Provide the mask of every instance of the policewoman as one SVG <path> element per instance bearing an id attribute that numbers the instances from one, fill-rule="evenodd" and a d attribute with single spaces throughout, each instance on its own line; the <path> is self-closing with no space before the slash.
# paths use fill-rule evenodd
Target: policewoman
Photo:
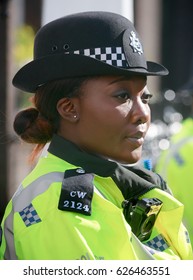
<path id="1" fill-rule="evenodd" d="M 2 224 L 1 259 L 24 259 L 29 260 L 44 259 L 79 260 L 77 259 L 132 260 L 164 259 L 168 260 L 193 259 L 188 233 L 182 222 L 184 208 L 182 204 L 169 194 L 165 183 L 160 176 L 137 166 L 137 163 L 141 157 L 143 143 L 150 123 L 150 110 L 148 104 L 151 96 L 147 88 L 147 75 L 167 75 L 169 71 L 159 64 L 146 61 L 139 37 L 132 23 L 127 19 L 117 14 L 106 12 L 84 12 L 63 17 L 47 24 L 36 35 L 34 47 L 34 59 L 19 70 L 13 79 L 13 85 L 21 90 L 34 93 L 33 106 L 18 113 L 14 121 L 14 129 L 23 141 L 36 144 L 32 157 L 36 156 L 48 142 L 48 152 L 40 157 L 34 169 L 23 181 L 6 208 Z"/>

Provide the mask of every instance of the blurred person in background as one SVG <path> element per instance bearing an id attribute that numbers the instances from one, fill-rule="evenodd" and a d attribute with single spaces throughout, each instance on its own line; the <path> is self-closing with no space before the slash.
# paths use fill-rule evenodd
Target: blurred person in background
<path id="1" fill-rule="evenodd" d="M 180 131 L 172 135 L 170 139 L 170 144 L 168 149 L 162 152 L 156 164 L 155 169 L 167 182 L 174 196 L 178 199 L 183 203 L 185 207 L 184 212 L 184 222 L 189 232 L 191 243 L 193 246 L 193 221 L 192 212 L 193 190 L 193 129 L 193 60 L 192 58 L 190 77 L 188 81 L 177 93 L 180 97 L 180 98 L 187 97 L 191 100 L 191 112 L 190 116 L 186 118 L 182 121 Z"/>
<path id="2" fill-rule="evenodd" d="M 160 176 L 135 164 L 140 160 L 145 136 L 149 128 L 151 117 L 149 103 L 151 96 L 147 88 L 147 77 L 168 75 L 167 69 L 158 63 L 146 61 L 139 37 L 132 23 L 127 19 L 117 14 L 106 12 L 86 12 L 67 16 L 47 24 L 37 33 L 34 45 L 34 60 L 23 67 L 17 72 L 13 80 L 13 85 L 27 92 L 34 93 L 33 106 L 17 113 L 13 127 L 23 141 L 36 144 L 32 159 L 49 142 L 48 153 L 40 158 L 35 168 L 24 180 L 7 206 L 2 224 L 2 238 L 0 252 L 2 259 L 59 259 L 76 260 L 80 259 L 137 260 L 143 259 L 168 260 L 193 259 L 192 250 L 187 231 L 182 222 L 183 205 L 167 192 L 167 186 Z"/>

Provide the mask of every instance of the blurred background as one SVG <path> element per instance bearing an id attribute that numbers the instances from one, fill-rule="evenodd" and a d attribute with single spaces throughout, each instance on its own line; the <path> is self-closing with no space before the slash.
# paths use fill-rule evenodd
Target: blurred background
<path id="1" fill-rule="evenodd" d="M 192 105 L 193 81 L 193 0 L 144 0 L 80 0 L 82 1 L 74 0 L 69 1 L 65 0 L 0 0 L 0 221 L 4 212 L 5 206 L 19 185 L 21 181 L 33 167 L 28 162 L 28 157 L 33 147 L 20 142 L 14 132 L 12 126 L 15 114 L 21 109 L 28 106 L 31 94 L 22 92 L 16 89 L 12 85 L 12 78 L 18 69 L 32 59 L 33 55 L 33 43 L 34 35 L 41 26 L 50 21 L 62 16 L 77 12 L 92 10 L 100 10 L 109 11 L 121 14 L 132 21 L 141 37 L 147 60 L 151 60 L 159 62 L 168 68 L 170 72 L 169 76 L 163 78 L 155 77 L 148 78 L 148 87 L 154 96 L 151 102 L 152 116 L 152 123 L 145 142 L 144 148 L 143 159 L 151 158 L 153 167 L 154 166 L 162 150 L 168 149 L 170 136 L 177 132 L 181 125 L 181 121 L 191 115 Z"/>

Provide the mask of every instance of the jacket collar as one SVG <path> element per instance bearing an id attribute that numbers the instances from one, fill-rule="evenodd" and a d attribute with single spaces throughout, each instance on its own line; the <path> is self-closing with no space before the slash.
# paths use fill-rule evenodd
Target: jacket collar
<path id="1" fill-rule="evenodd" d="M 48 149 L 49 152 L 62 159 L 74 165 L 82 167 L 86 172 L 90 173 L 94 173 L 100 176 L 105 177 L 111 176 L 117 166 L 117 163 L 104 159 L 101 157 L 91 154 L 88 153 L 81 150 L 73 143 L 55 134 L 52 140 Z"/>
<path id="2" fill-rule="evenodd" d="M 102 177 L 111 177 L 123 194 L 124 198 L 129 199 L 133 198 L 138 197 L 143 194 L 156 187 L 156 183 L 153 174 L 140 168 L 124 166 L 116 162 L 108 160 L 92 154 L 87 153 L 79 149 L 76 145 L 60 136 L 54 135 L 49 147 L 48 150 L 50 153 L 74 165 L 82 168 L 88 173 L 93 173 Z"/>

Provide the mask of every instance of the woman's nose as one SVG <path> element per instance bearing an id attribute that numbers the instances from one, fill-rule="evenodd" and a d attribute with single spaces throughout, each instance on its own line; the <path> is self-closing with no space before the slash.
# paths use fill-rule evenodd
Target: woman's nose
<path id="1" fill-rule="evenodd" d="M 150 110 L 149 105 L 144 103 L 142 100 L 139 100 L 133 103 L 132 113 L 131 111 L 132 122 L 135 123 L 145 123 L 150 121 Z"/>

